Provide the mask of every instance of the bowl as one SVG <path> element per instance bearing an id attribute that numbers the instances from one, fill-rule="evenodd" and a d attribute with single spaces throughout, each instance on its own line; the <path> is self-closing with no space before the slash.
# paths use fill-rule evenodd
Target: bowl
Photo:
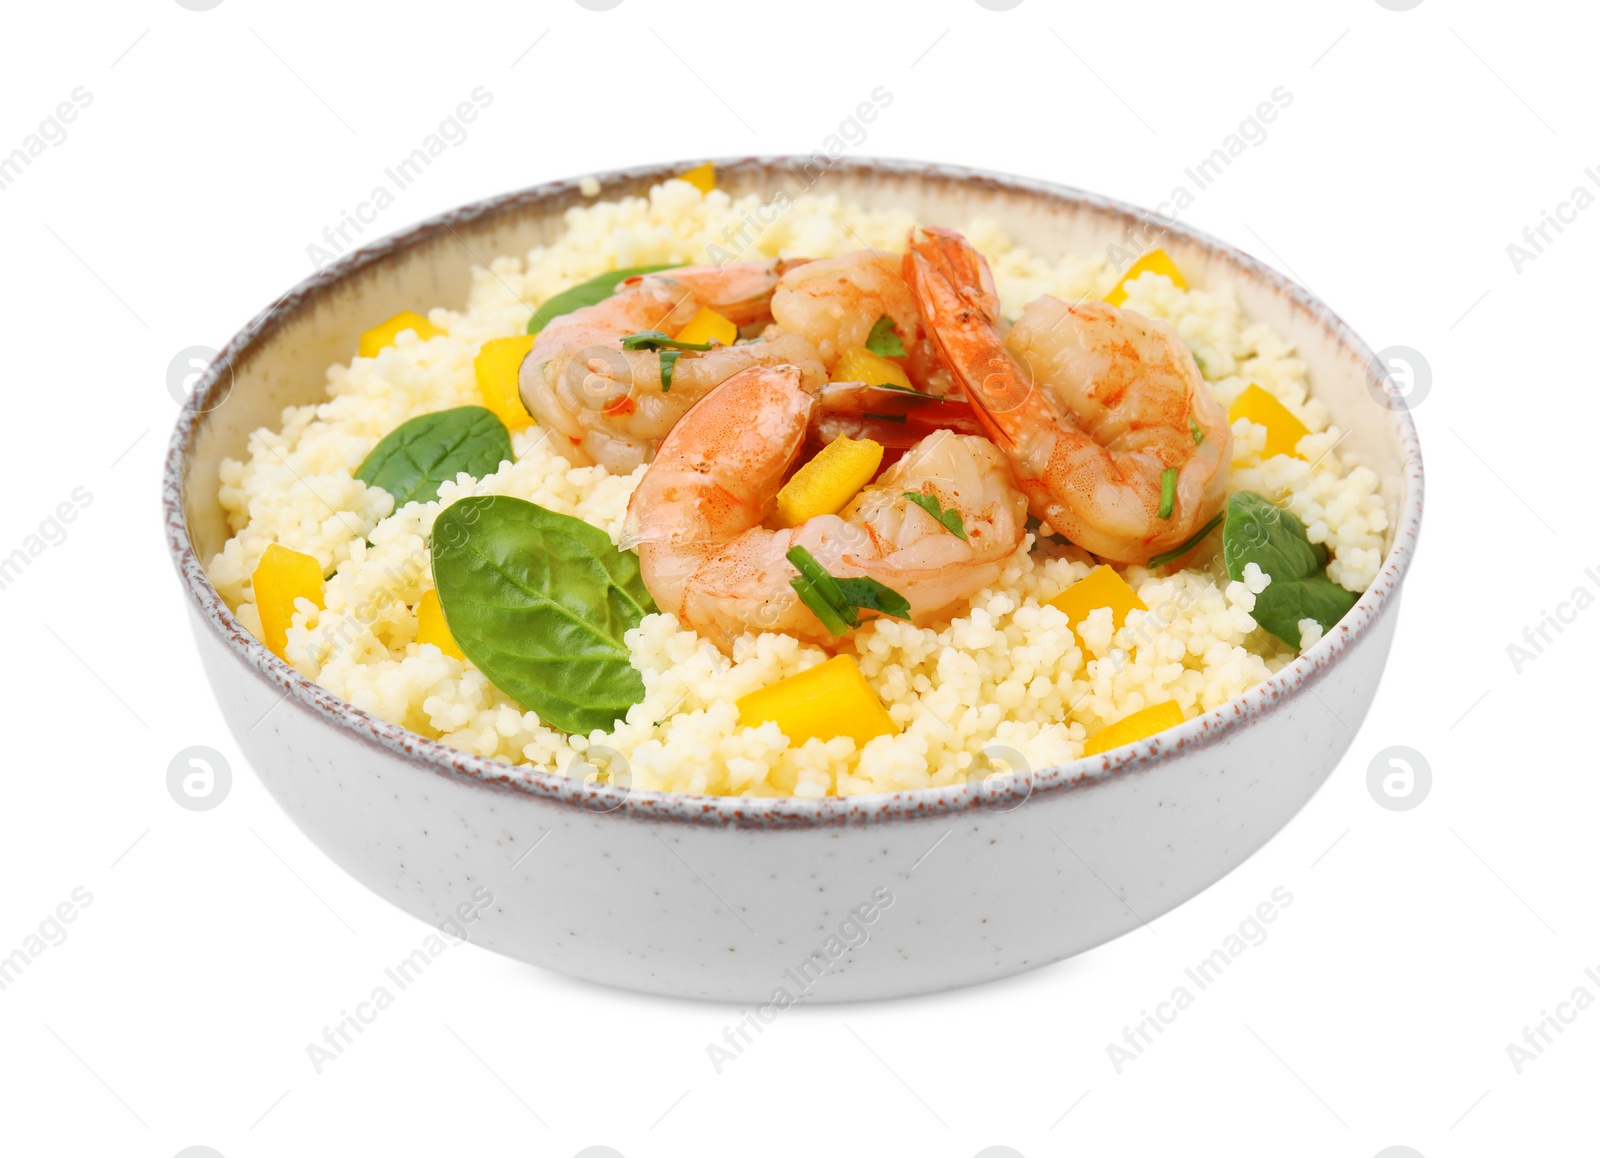
<path id="1" fill-rule="evenodd" d="M 1422 513 L 1422 465 L 1412 420 L 1370 349 L 1312 294 L 1246 255 L 1184 226 L 1168 223 L 1160 242 L 1198 285 L 1231 284 L 1246 312 L 1294 342 L 1349 451 L 1379 474 L 1394 530 L 1381 573 L 1344 619 L 1306 654 L 1243 696 L 1141 743 L 1060 766 L 954 787 L 841 799 L 741 799 L 635 791 L 556 774 L 511 777 L 505 764 L 469 755 L 366 714 L 298 674 L 240 626 L 202 570 L 229 534 L 216 497 L 220 459 L 242 456 L 250 430 L 277 423 L 283 407 L 321 398 L 327 364 L 348 359 L 360 331 L 405 307 L 464 304 L 477 255 L 518 254 L 561 233 L 563 211 L 589 201 L 575 179 L 543 185 L 451 211 L 354 252 L 299 284 L 241 329 L 198 382 L 173 434 L 163 478 L 164 521 L 205 672 L 239 746 L 276 800 L 326 854 L 375 893 L 450 935 L 550 970 L 626 989 L 771 1006 L 905 996 L 987 981 L 1059 961 L 1135 929 L 1205 889 L 1253 854 L 1305 804 L 1347 749 L 1379 686 Z M 719 185 L 734 195 L 814 188 L 871 206 L 907 206 L 924 222 L 959 226 L 982 214 L 1046 258 L 1118 244 L 1143 249 L 1155 218 L 1130 206 L 1057 185 L 940 165 L 816 157 L 748 157 L 717 162 Z M 688 164 L 626 169 L 598 176 L 603 197 L 640 194 Z"/>

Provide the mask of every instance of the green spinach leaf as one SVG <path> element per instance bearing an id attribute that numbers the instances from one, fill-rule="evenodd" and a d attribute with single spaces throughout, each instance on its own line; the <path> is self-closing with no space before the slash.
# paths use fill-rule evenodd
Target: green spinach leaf
<path id="1" fill-rule="evenodd" d="M 1259 625 L 1298 651 L 1300 645 L 1299 620 L 1313 618 L 1327 631 L 1354 605 L 1359 596 L 1328 579 L 1322 571 L 1327 561 L 1326 548 L 1309 543 L 1303 523 L 1291 512 L 1281 509 L 1259 494 L 1242 490 L 1229 499 L 1223 535 L 1223 553 L 1230 579 L 1242 580 L 1246 564 L 1254 562 L 1272 581 L 1257 597 L 1253 616 Z"/>
<path id="2" fill-rule="evenodd" d="M 485 407 L 469 406 L 421 415 L 402 424 L 378 443 L 361 465 L 354 477 L 370 486 L 377 486 L 394 496 L 396 510 L 412 501 L 435 500 L 440 484 L 465 472 L 479 478 L 494 472 L 502 462 L 513 458 L 510 436 L 503 422 Z"/>
<path id="3" fill-rule="evenodd" d="M 891 317 L 885 313 L 876 321 L 865 343 L 865 347 L 869 352 L 884 357 L 905 357 L 907 352 Z"/>
<path id="4" fill-rule="evenodd" d="M 656 608 L 643 584 L 636 555 L 616 549 L 603 531 L 575 518 L 508 496 L 475 496 L 450 505 L 435 521 L 431 545 L 434 580 L 450 632 L 463 652 L 502 691 L 549 724 L 571 734 L 610 729 L 645 694 L 642 678 L 630 662 L 623 634 Z"/>
<path id="5" fill-rule="evenodd" d="M 554 319 L 584 307 L 595 305 L 613 295 L 620 283 L 632 277 L 678 267 L 679 262 L 615 270 L 570 287 L 542 303 L 529 320 L 526 332 L 536 334 Z"/>

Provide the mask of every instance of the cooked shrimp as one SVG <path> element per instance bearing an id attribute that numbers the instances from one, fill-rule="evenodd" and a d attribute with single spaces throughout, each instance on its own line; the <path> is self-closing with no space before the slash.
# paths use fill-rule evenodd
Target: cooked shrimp
<path id="1" fill-rule="evenodd" d="M 813 389 L 826 381 L 825 371 L 809 344 L 792 335 L 775 334 L 770 340 L 684 353 L 670 370 L 670 389 L 662 385 L 662 354 L 647 350 L 623 350 L 621 338 L 650 329 L 673 335 L 703 307 L 717 311 L 740 327 L 754 327 L 770 320 L 770 301 L 787 264 L 779 261 L 682 268 L 631 278 L 611 298 L 552 320 L 539 334 L 520 371 L 520 394 L 532 417 L 550 431 L 552 445 L 577 465 L 600 465 L 624 475 L 651 458 L 661 440 L 686 410 L 716 384 L 753 365 L 799 365 Z"/>
<path id="2" fill-rule="evenodd" d="M 884 464 L 891 465 L 907 450 L 938 429 L 950 430 L 956 433 L 984 436 L 988 433 L 967 402 L 918 395 L 897 388 L 859 383 L 831 382 L 820 390 L 810 422 L 807 449 L 815 453 L 839 436 L 872 439 L 885 447 Z"/>
<path id="3" fill-rule="evenodd" d="M 986 260 L 956 232 L 932 227 L 914 235 L 904 268 L 933 339 L 985 425 L 1008 458 L 1017 483 L 1028 496 L 1032 513 L 1078 546 L 1115 563 L 1142 563 L 1191 539 L 1222 507 L 1232 436 L 1224 411 L 1207 387 L 1188 348 L 1167 324 L 1101 303 L 1070 305 L 1046 294 L 1028 305 L 1014 327 L 1002 335 L 994 285 Z"/>
<path id="4" fill-rule="evenodd" d="M 699 402 L 668 434 L 630 501 L 624 543 L 638 549 L 643 580 L 658 605 L 727 653 L 745 632 L 778 631 L 827 646 L 834 638 L 789 585 L 798 572 L 785 555 L 794 546 L 804 547 L 836 578 L 873 577 L 909 601 L 911 621 L 924 624 L 998 579 L 1003 564 L 1023 540 L 1026 500 L 1013 484 L 1003 458 L 988 439 L 938 431 L 917 444 L 837 514 L 816 516 L 793 528 L 777 531 L 760 525 L 805 440 L 814 401 L 794 367 L 757 366 L 733 376 Z M 958 537 L 906 493 L 928 496 L 960 516 L 965 538 Z"/>
<path id="5" fill-rule="evenodd" d="M 865 249 L 833 258 L 810 261 L 785 271 L 771 300 L 771 311 L 778 328 L 806 339 L 816 350 L 830 373 L 845 349 L 864 346 L 878 320 L 888 316 L 907 353 L 900 361 L 916 388 L 942 396 L 952 391 L 952 381 L 923 330 L 915 298 L 901 275 L 901 256 L 883 251 Z"/>

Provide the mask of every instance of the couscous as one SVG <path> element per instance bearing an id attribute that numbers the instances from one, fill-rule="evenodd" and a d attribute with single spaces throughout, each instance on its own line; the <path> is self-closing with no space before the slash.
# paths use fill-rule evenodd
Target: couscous
<path id="1" fill-rule="evenodd" d="M 718 256 L 759 199 L 733 199 L 701 178 L 571 210 L 557 242 L 477 268 L 466 309 L 417 308 L 351 338 L 352 361 L 329 367 L 325 401 L 284 410 L 279 428 L 254 432 L 244 461 L 224 461 L 220 498 L 234 532 L 207 570 L 242 623 L 305 676 L 380 718 L 525 771 L 626 776 L 636 790 L 805 797 L 891 792 L 959 783 L 989 767 L 983 750 L 999 744 L 1038 769 L 1139 739 L 1236 697 L 1316 643 L 1378 573 L 1390 524 L 1375 473 L 1341 459 L 1339 437 L 1288 344 L 1244 315 L 1227 288 L 1192 287 L 1160 250 L 1121 273 L 1100 255 L 1042 260 L 981 219 L 955 232 L 921 228 L 909 213 L 802 195 L 729 261 Z"/>

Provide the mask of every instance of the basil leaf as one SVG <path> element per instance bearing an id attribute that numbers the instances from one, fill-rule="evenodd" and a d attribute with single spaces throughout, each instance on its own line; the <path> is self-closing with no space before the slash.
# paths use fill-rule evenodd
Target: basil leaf
<path id="1" fill-rule="evenodd" d="M 357 470 L 355 477 L 370 486 L 377 486 L 394 496 L 396 510 L 412 501 L 430 501 L 436 498 L 440 484 L 465 471 L 478 479 L 494 472 L 502 462 L 513 458 L 510 436 L 503 422 L 485 407 L 469 406 L 423 415 L 403 423 L 378 443 Z"/>
<path id="2" fill-rule="evenodd" d="M 905 492 L 903 496 L 923 509 L 951 533 L 964 541 L 968 538 L 958 511 L 953 508 L 947 510 L 942 508 L 936 496 L 922 494 L 915 492 Z"/>
<path id="3" fill-rule="evenodd" d="M 1296 650 L 1300 647 L 1299 620 L 1314 618 L 1327 633 L 1360 597 L 1328 579 L 1322 570 L 1327 561 L 1327 549 L 1310 543 L 1300 519 L 1255 492 L 1241 491 L 1230 497 L 1223 537 L 1223 553 L 1230 579 L 1242 580 L 1246 564 L 1254 562 L 1272 581 L 1257 597 L 1253 617 L 1263 628 Z"/>
<path id="4" fill-rule="evenodd" d="M 865 343 L 865 347 L 869 352 L 884 357 L 903 357 L 907 355 L 905 347 L 895 329 L 895 325 L 891 317 L 885 313 L 876 321 Z"/>
<path id="5" fill-rule="evenodd" d="M 572 734 L 609 729 L 645 696 L 642 677 L 631 664 L 623 634 L 656 608 L 643 584 L 636 554 L 617 550 L 604 532 L 580 520 L 507 496 L 475 496 L 450 505 L 435 520 L 431 544 L 434 581 L 451 635 L 468 658 L 502 691 L 550 725 Z"/>
<path id="6" fill-rule="evenodd" d="M 527 333 L 536 334 L 552 320 L 581 308 L 597 304 L 613 295 L 620 283 L 632 277 L 678 267 L 682 263 L 669 263 L 616 270 L 603 274 L 562 291 L 544 302 L 533 314 L 527 325 Z"/>

